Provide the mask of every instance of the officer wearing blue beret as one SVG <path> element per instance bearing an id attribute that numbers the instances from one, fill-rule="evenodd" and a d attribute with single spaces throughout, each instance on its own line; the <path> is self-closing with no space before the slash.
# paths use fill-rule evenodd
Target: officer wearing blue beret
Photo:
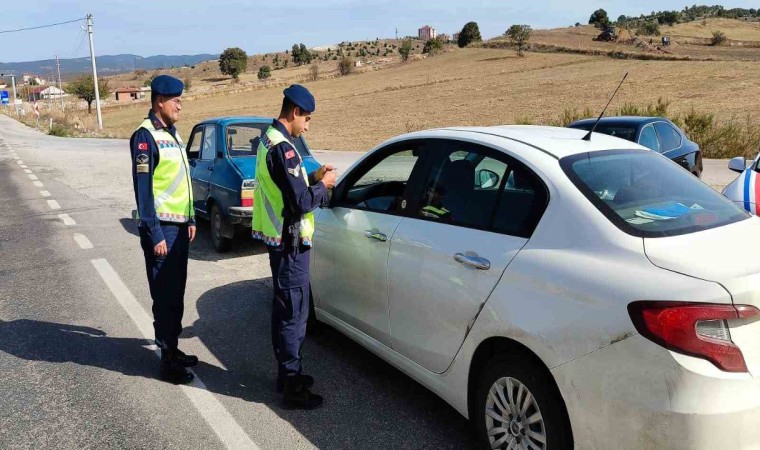
<path id="1" fill-rule="evenodd" d="M 328 203 L 328 190 L 334 187 L 336 176 L 332 166 L 326 164 L 311 174 L 307 174 L 300 155 L 294 143 L 308 129 L 312 114 L 315 110 L 315 99 L 305 87 L 295 84 L 284 90 L 284 97 L 280 114 L 261 138 L 257 152 L 256 171 L 257 184 L 254 193 L 254 205 L 252 222 L 253 236 L 266 242 L 268 248 L 274 289 L 272 315 L 272 342 L 278 366 L 277 391 L 283 393 L 284 405 L 289 408 L 312 409 L 321 406 L 323 398 L 310 390 L 314 382 L 312 377 L 303 373 L 300 350 L 305 337 L 306 324 L 310 308 L 309 258 L 314 230 L 313 209 Z"/>
<path id="2" fill-rule="evenodd" d="M 174 125 L 178 121 L 181 108 L 181 95 L 184 87 L 182 81 L 167 75 L 160 75 L 153 79 L 151 86 L 151 110 L 130 139 L 133 182 L 138 215 L 140 240 L 145 260 L 146 269 L 153 305 L 155 341 L 161 352 L 160 374 L 162 379 L 177 384 L 189 383 L 194 377 L 186 368 L 196 365 L 199 358 L 184 353 L 178 349 L 178 337 L 181 333 L 189 249 L 189 243 L 194 240 L 196 231 L 190 174 L 183 143 Z"/>

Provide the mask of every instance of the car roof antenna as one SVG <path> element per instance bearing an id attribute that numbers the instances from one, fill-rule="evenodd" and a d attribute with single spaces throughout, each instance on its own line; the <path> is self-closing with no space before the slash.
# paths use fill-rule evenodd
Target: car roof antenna
<path id="1" fill-rule="evenodd" d="M 615 96 L 625 80 L 628 76 L 628 72 L 626 72 L 623 78 L 614 92 L 610 98 L 607 104 L 604 108 L 594 124 L 590 130 L 582 139 L 586 141 L 590 141 L 591 136 L 606 111 L 607 108 Z"/>

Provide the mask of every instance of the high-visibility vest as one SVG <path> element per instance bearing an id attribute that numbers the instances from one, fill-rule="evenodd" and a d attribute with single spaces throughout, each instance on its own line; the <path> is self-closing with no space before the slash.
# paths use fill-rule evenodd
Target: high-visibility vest
<path id="1" fill-rule="evenodd" d="M 152 189 L 156 214 L 159 220 L 168 222 L 185 223 L 195 216 L 189 168 L 183 145 L 179 135 L 175 137 L 163 128 L 157 130 L 150 119 L 146 119 L 140 126 L 150 132 L 158 148 L 159 154 L 159 163 L 155 167 L 152 177 L 153 185 Z"/>
<path id="2" fill-rule="evenodd" d="M 270 126 L 261 138 L 257 151 L 257 157 L 255 174 L 256 184 L 254 191 L 254 203 L 252 219 L 252 237 L 262 240 L 269 246 L 279 246 L 282 242 L 284 218 L 283 214 L 284 202 L 282 193 L 273 180 L 269 172 L 266 161 L 267 153 L 274 147 L 283 142 L 288 142 L 299 161 L 300 172 L 297 176 L 309 187 L 308 175 L 303 164 L 303 159 L 293 144 L 274 126 Z M 313 213 L 308 211 L 302 217 L 300 223 L 300 240 L 302 244 L 311 246 L 315 227 Z"/>
<path id="3" fill-rule="evenodd" d="M 422 208 L 422 214 L 428 217 L 440 218 L 450 213 L 451 212 L 444 207 L 438 208 L 431 205 Z"/>

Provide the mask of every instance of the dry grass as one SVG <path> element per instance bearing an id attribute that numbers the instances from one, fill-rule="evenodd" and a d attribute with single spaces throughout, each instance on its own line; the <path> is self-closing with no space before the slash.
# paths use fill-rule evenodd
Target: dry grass
<path id="1" fill-rule="evenodd" d="M 760 91 L 760 62 L 678 62 L 623 60 L 567 54 L 530 54 L 520 60 L 512 50 L 464 49 L 390 69 L 305 83 L 317 98 L 317 109 L 308 137 L 313 148 L 341 150 L 366 150 L 392 136 L 421 128 L 461 125 L 491 125 L 530 121 L 549 124 L 566 109 L 600 109 L 626 70 L 631 74 L 611 107 L 618 107 L 626 103 L 655 103 L 660 96 L 671 101 L 670 110 L 675 114 L 684 114 L 691 110 L 720 113 L 721 120 L 743 116 L 752 109 Z M 185 101 L 180 131 L 186 137 L 195 122 L 209 117 L 235 115 L 275 115 L 280 107 L 282 86 L 236 93 L 228 92 L 195 98 L 191 94 Z M 104 119 L 108 133 L 127 138 L 147 111 L 148 105 L 144 103 L 123 108 L 107 109 Z"/>
<path id="2" fill-rule="evenodd" d="M 716 18 L 711 18 L 704 21 L 699 20 L 675 25 L 673 27 L 661 26 L 661 31 L 665 34 L 675 37 L 708 39 L 712 38 L 712 32 L 716 30 L 723 31 L 728 39 L 736 41 L 749 41 L 760 42 L 760 22 L 745 21 L 732 19 Z"/>

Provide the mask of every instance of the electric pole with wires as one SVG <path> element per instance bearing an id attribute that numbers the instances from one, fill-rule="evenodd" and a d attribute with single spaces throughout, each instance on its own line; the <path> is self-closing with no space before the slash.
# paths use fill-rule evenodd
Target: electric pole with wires
<path id="1" fill-rule="evenodd" d="M 58 94 L 60 98 L 61 102 L 61 110 L 64 111 L 64 103 L 62 87 L 60 69 L 60 60 L 58 56 L 58 55 L 55 56 L 57 69 L 58 79 L 58 86 L 59 92 Z"/>
<path id="2" fill-rule="evenodd" d="M 89 13 L 86 17 L 87 21 L 87 30 L 89 37 L 90 51 L 92 66 L 94 89 L 98 123 L 99 129 L 103 128 L 98 81 L 97 77 L 97 73 L 95 55 L 93 40 L 93 33 L 92 29 L 93 25 L 92 21 L 93 15 Z"/>

